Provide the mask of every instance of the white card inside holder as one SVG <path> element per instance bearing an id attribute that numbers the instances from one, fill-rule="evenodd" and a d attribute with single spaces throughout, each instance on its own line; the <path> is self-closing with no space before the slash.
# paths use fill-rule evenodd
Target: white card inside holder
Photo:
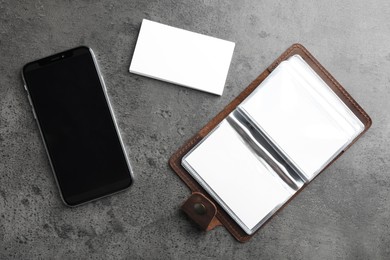
<path id="1" fill-rule="evenodd" d="M 306 183 L 313 179 L 324 167 L 345 149 L 364 129 L 364 125 L 333 91 L 299 55 L 294 55 L 276 67 L 268 77 L 226 118 L 197 145 L 182 158 L 182 165 L 191 175 L 237 223 L 248 235 L 252 234 L 263 224 Z"/>

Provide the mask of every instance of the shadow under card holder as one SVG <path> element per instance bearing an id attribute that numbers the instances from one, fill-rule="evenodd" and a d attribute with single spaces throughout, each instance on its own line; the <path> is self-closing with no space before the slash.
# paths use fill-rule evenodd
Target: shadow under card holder
<path id="1" fill-rule="evenodd" d="M 346 91 L 318 62 L 301 44 L 293 44 L 215 117 L 177 151 L 170 159 L 169 164 L 174 171 L 190 189 L 192 194 L 183 204 L 181 208 L 202 230 L 209 230 L 221 224 L 239 241 L 244 242 L 248 240 L 301 190 L 333 162 L 365 133 L 371 125 L 371 119 L 367 114 Z"/>

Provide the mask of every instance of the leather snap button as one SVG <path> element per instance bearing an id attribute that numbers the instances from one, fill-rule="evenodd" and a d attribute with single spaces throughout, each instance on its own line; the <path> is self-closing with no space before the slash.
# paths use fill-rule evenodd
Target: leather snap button
<path id="1" fill-rule="evenodd" d="M 199 215 L 205 215 L 207 211 L 205 205 L 201 203 L 195 203 L 193 207 L 194 207 L 194 211 Z"/>

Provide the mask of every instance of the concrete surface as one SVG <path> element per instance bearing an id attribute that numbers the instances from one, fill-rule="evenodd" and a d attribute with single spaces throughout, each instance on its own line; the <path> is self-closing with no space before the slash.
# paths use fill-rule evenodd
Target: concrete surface
<path id="1" fill-rule="evenodd" d="M 359 1 L 241 1 L 196 0 L 188 1 L 61 1 L 8 1 L 0 0 L 0 259 L 66 258 L 135 259 L 212 259 L 390 259 L 390 179 L 389 175 L 390 97 L 390 1 Z M 367 134 L 298 196 L 248 243 L 240 244 L 222 227 L 207 233 L 200 232 L 179 210 L 179 206 L 190 192 L 166 164 L 173 152 L 196 132 L 241 91 L 280 54 L 294 42 L 301 42 L 335 76 L 372 117 L 374 124 Z M 136 183 L 130 190 L 77 208 L 67 208 L 62 204 L 22 83 L 20 70 L 26 62 L 82 44 L 95 49 L 136 176 Z M 237 42 L 223 97 L 220 97 L 127 73 L 142 18 Z"/>

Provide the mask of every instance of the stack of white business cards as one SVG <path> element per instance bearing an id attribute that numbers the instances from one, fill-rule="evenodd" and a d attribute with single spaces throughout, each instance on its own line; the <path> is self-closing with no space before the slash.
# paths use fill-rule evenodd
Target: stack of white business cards
<path id="1" fill-rule="evenodd" d="M 235 43 L 196 33 L 187 31 L 144 19 L 140 31 L 130 67 L 130 72 L 141 75 L 165 81 L 218 95 L 222 95 L 226 79 L 234 50 Z"/>

